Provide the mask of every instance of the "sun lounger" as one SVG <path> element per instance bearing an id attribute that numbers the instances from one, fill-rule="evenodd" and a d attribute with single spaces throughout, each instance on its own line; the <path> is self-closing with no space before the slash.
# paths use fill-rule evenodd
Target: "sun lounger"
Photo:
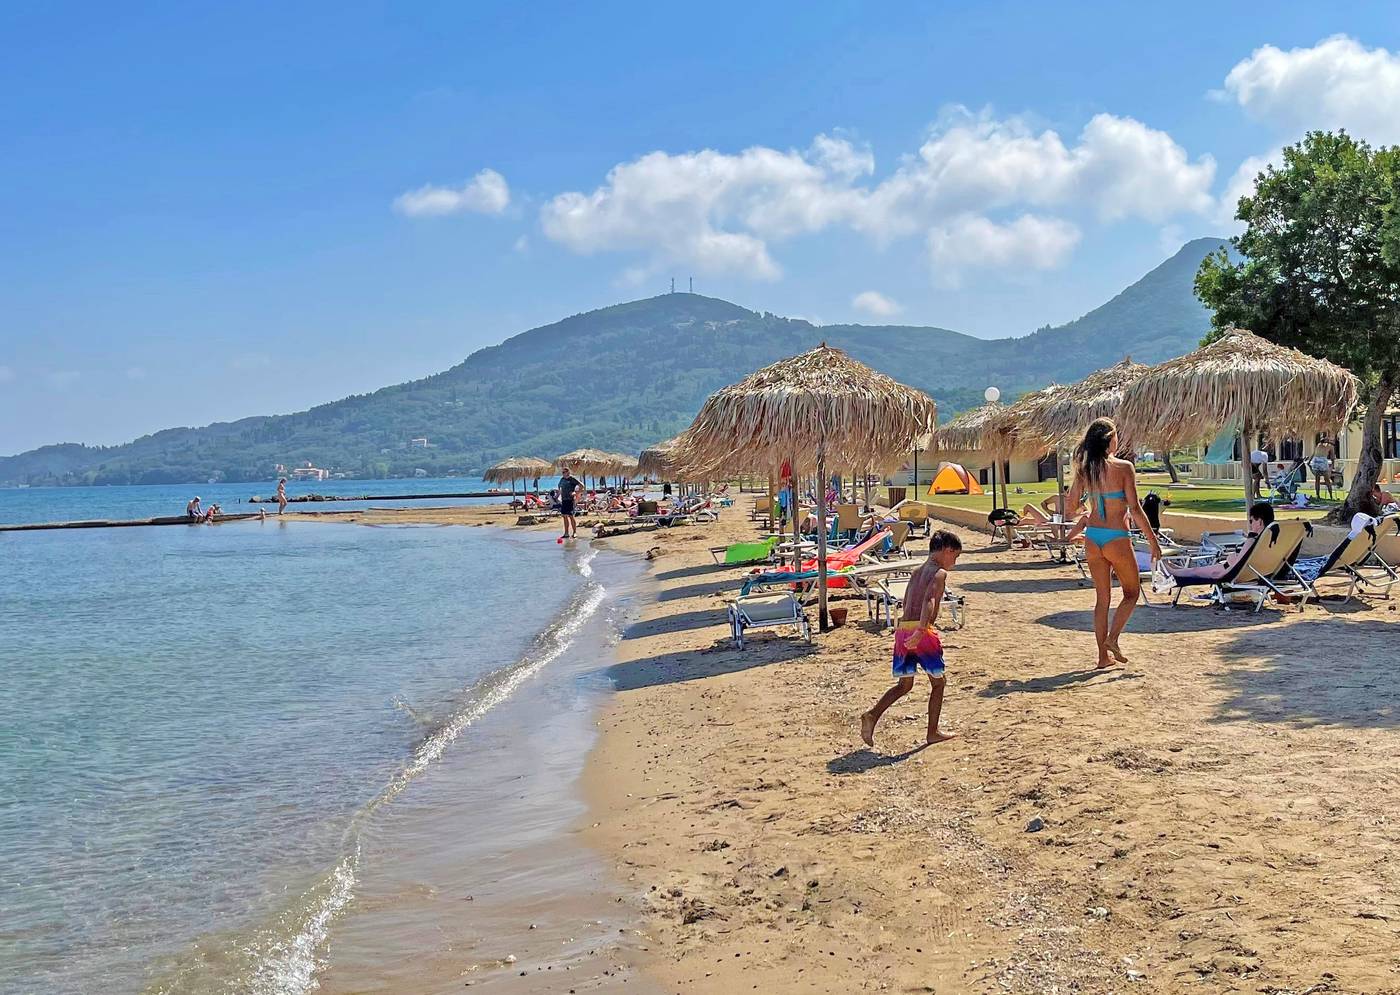
<path id="1" fill-rule="evenodd" d="M 886 629 L 893 625 L 893 613 L 903 607 L 910 579 L 909 575 L 884 577 L 867 589 L 867 610 L 870 617 Z M 946 628 L 960 629 L 967 624 L 967 605 L 966 596 L 958 594 L 950 589 L 945 589 L 941 603 L 940 618 L 945 613 L 951 624 Z"/>
<path id="2" fill-rule="evenodd" d="M 1316 598 L 1316 592 L 1310 583 L 1297 574 L 1295 565 L 1300 547 L 1312 528 L 1306 523 L 1301 521 L 1272 522 L 1254 539 L 1247 541 L 1243 554 L 1229 570 L 1219 578 L 1178 580 L 1174 590 L 1172 604 L 1176 606 L 1183 590 L 1192 587 L 1209 587 L 1208 599 L 1213 603 L 1228 606 L 1236 595 L 1243 595 L 1255 601 L 1255 613 L 1259 611 L 1270 596 L 1276 596 L 1285 601 L 1298 599 L 1300 611 L 1309 598 Z"/>
<path id="3" fill-rule="evenodd" d="M 791 625 L 797 627 L 806 641 L 811 642 L 811 629 L 803 606 L 796 596 L 790 592 L 785 593 L 741 596 L 728 606 L 728 615 L 735 647 L 743 650 L 746 629 Z"/>
<path id="4" fill-rule="evenodd" d="M 900 521 L 908 522 L 912 530 L 917 530 L 923 535 L 928 535 L 930 530 L 929 509 L 925 504 L 915 501 L 906 501 L 897 506 L 897 511 Z"/>
<path id="5" fill-rule="evenodd" d="M 1379 588 L 1388 599 L 1390 589 L 1400 582 L 1400 515 L 1393 514 L 1382 518 L 1375 526 L 1376 542 L 1368 558 L 1355 568 L 1359 584 L 1366 588 Z"/>
<path id="6" fill-rule="evenodd" d="M 1376 546 L 1378 537 L 1376 525 L 1369 525 L 1355 534 L 1344 538 L 1327 557 L 1300 559 L 1296 567 L 1298 574 L 1316 590 L 1317 584 L 1321 581 L 1336 577 L 1348 581 L 1348 588 L 1343 604 L 1351 601 L 1361 580 L 1358 570 L 1370 557 Z M 1388 595 L 1389 585 L 1385 589 Z"/>
<path id="7" fill-rule="evenodd" d="M 725 546 L 710 547 L 709 550 L 716 564 L 733 565 L 745 565 L 769 560 L 780 541 L 776 536 L 759 541 L 732 543 Z"/>

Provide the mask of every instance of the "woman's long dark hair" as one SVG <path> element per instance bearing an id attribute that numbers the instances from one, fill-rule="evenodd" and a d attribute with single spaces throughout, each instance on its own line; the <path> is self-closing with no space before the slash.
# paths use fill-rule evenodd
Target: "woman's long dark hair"
<path id="1" fill-rule="evenodd" d="M 1101 480 L 1109 459 L 1112 455 L 1111 440 L 1116 432 L 1116 426 L 1110 418 L 1100 417 L 1090 424 L 1083 438 L 1073 451 L 1073 463 L 1076 479 L 1084 481 L 1086 485 L 1096 485 Z"/>

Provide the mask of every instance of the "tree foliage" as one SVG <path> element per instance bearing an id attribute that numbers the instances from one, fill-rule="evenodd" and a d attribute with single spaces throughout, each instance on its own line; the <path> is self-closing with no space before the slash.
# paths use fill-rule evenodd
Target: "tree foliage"
<path id="1" fill-rule="evenodd" d="M 1257 177 L 1254 192 L 1239 199 L 1236 216 L 1247 228 L 1232 240 L 1234 255 L 1223 249 L 1204 260 L 1194 281 L 1199 298 L 1211 309 L 1215 331 L 1234 325 L 1347 367 L 1362 379 L 1367 409 L 1357 475 L 1344 509 L 1349 513 L 1378 477 L 1381 463 L 1381 418 L 1400 380 L 1400 171 L 1396 148 L 1374 149 L 1344 133 L 1314 132 L 1284 152 L 1282 166 L 1268 168 Z"/>

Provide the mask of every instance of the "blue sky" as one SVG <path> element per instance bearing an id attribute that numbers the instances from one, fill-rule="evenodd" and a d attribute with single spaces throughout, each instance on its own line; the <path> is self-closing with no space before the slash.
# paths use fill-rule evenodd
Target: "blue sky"
<path id="1" fill-rule="evenodd" d="M 1400 56 L 1387 50 L 1400 18 L 1383 4 L 1334 11 L 1321 4 L 1032 5 L 719 4 L 663 9 L 663 5 L 340 4 L 8 5 L 0 12 L 0 332 L 0 454 L 60 440 L 110 444 L 164 427 L 293 410 L 440 370 L 509 335 L 569 314 L 683 285 L 755 308 L 819 320 L 934 324 L 984 336 L 1015 335 L 1075 317 L 1105 300 L 1192 236 L 1229 233 L 1229 190 L 1308 127 L 1346 126 L 1377 143 L 1400 140 Z"/>

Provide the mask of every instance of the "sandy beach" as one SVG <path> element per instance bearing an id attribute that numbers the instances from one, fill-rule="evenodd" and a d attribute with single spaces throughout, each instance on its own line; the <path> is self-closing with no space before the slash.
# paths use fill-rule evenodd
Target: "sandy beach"
<path id="1" fill-rule="evenodd" d="M 862 600 L 847 600 L 851 622 L 807 645 L 784 629 L 753 634 L 746 650 L 733 650 L 723 612 L 746 568 L 714 566 L 708 547 L 754 536 L 744 497 L 717 522 L 597 540 L 607 548 L 650 557 L 651 587 L 609 673 L 617 687 L 586 769 L 584 788 L 592 810 L 583 837 L 611 860 L 642 925 L 640 938 L 615 952 L 619 968 L 639 969 L 667 991 L 1120 992 L 1400 992 L 1400 872 L 1389 858 L 1400 837 L 1391 809 L 1400 781 L 1394 759 L 1400 752 L 1400 615 L 1394 600 L 1329 601 L 1303 611 L 1139 607 L 1122 642 L 1131 663 L 1107 672 L 1093 671 L 1092 591 L 1071 568 L 956 526 L 965 548 L 951 584 L 971 602 L 968 626 L 945 634 L 950 679 L 943 724 L 962 734 L 955 742 L 922 748 L 926 700 L 923 687 L 891 708 L 870 751 L 858 739 L 857 718 L 889 684 L 890 636 L 867 621 Z M 500 507 L 362 512 L 334 517 L 366 524 L 512 525 L 516 515 Z"/>
<path id="2" fill-rule="evenodd" d="M 713 566 L 706 547 L 753 535 L 744 499 L 718 523 L 605 540 L 613 548 L 653 551 L 654 597 L 621 644 L 614 699 L 585 777 L 595 816 L 587 837 L 611 857 L 645 913 L 645 970 L 671 991 L 1117 992 L 1400 992 L 1400 872 L 1391 858 L 1400 835 L 1393 813 L 1400 745 L 1400 616 L 1392 600 L 1253 614 L 1198 607 L 1138 609 L 1122 642 L 1131 663 L 1109 673 L 1092 671 L 1091 592 L 1071 569 L 958 528 L 966 548 L 952 585 L 970 597 L 970 624 L 945 636 L 950 671 L 944 723 L 963 735 L 951 743 L 921 750 L 926 694 L 919 690 L 890 709 L 872 752 L 857 739 L 856 717 L 889 685 L 890 637 L 866 622 L 863 603 L 851 600 L 851 623 L 808 646 L 780 629 L 754 635 L 745 651 L 732 649 L 722 610 L 743 569 Z"/>

